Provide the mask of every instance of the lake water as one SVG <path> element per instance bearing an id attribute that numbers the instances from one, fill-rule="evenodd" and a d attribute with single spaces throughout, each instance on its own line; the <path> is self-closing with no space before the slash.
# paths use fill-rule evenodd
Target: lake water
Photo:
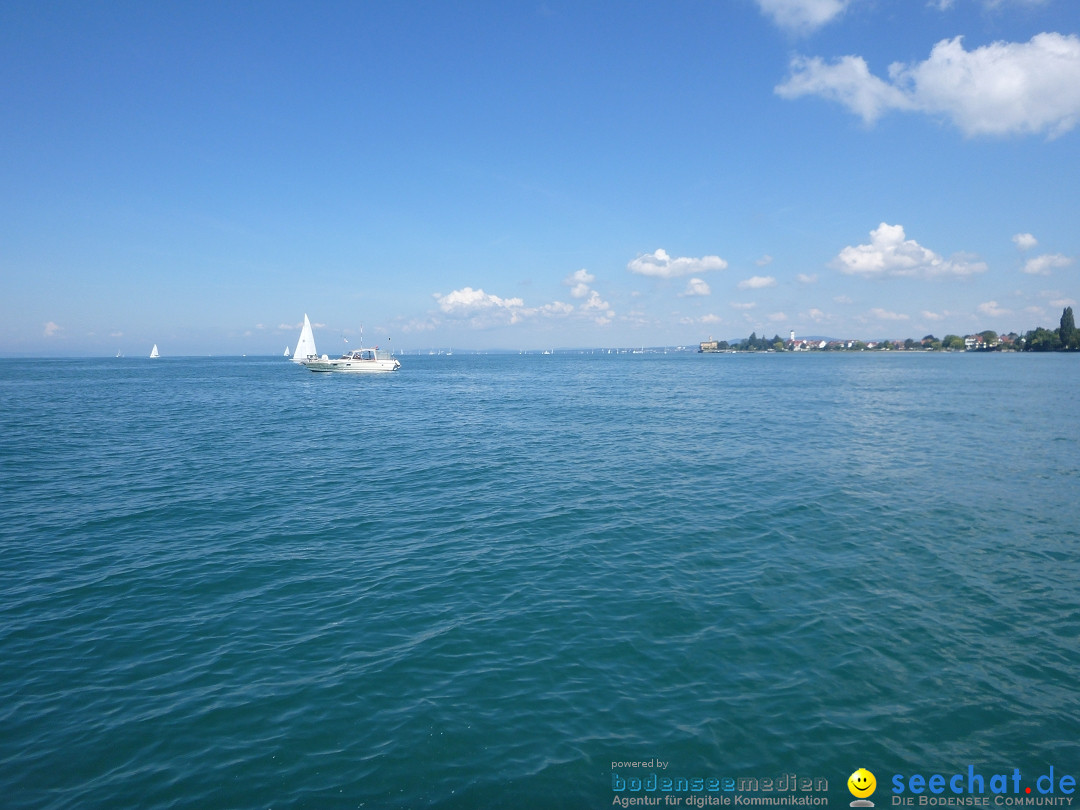
<path id="1" fill-rule="evenodd" d="M 876 806 L 889 806 L 894 775 L 1021 774 L 1021 793 L 1043 774 L 1080 776 L 1080 356 L 891 353 L 847 355 L 603 355 L 406 357 L 392 376 L 315 375 L 280 358 L 0 360 L 0 804 L 7 808 L 607 808 L 622 797 L 650 797 L 687 807 L 716 792 L 649 789 L 651 774 L 690 779 L 806 777 L 827 781 L 815 795 L 836 808 L 851 802 L 846 779 L 859 766 L 877 775 Z"/>

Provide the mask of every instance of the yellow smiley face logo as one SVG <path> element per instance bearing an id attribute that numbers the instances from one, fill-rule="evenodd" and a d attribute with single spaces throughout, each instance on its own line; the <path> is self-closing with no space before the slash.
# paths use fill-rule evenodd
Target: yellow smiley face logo
<path id="1" fill-rule="evenodd" d="M 848 780 L 848 787 L 850 792 L 857 798 L 865 798 L 871 795 L 876 789 L 876 780 L 873 774 L 864 768 L 860 768 L 851 775 Z"/>

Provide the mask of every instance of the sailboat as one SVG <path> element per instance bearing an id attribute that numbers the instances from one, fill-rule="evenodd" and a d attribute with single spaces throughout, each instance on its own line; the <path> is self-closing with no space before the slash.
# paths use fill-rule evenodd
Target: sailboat
<path id="1" fill-rule="evenodd" d="M 291 355 L 290 354 L 289 347 L 286 345 L 283 356 L 287 358 Z"/>
<path id="2" fill-rule="evenodd" d="M 151 352 L 149 356 L 151 358 L 159 358 L 159 353 L 157 345 L 155 343 L 152 348 Z"/>
<path id="3" fill-rule="evenodd" d="M 310 359 L 316 359 L 318 356 L 309 319 L 305 312 L 304 318 L 304 322 L 301 334 L 292 357 L 292 361 L 298 363 L 303 363 Z"/>

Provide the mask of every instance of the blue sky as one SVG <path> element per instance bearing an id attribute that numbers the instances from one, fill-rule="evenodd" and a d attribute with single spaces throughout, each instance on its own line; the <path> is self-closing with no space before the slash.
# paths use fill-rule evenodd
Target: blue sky
<path id="1" fill-rule="evenodd" d="M 660 2 L 33 2 L 0 3 L 0 264 L 1 354 L 144 354 L 157 342 L 163 355 L 277 353 L 294 344 L 305 312 L 311 317 L 320 351 L 337 351 L 344 335 L 403 349 L 672 345 L 766 333 L 873 338 L 1056 326 L 1062 308 L 1080 298 L 1080 6 L 1076 0 L 671 0 Z"/>

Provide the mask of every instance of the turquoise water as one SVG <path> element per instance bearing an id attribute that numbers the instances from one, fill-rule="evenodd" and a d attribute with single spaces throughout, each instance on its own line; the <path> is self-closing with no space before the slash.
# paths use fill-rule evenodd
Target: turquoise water
<path id="1" fill-rule="evenodd" d="M 314 375 L 279 358 L 0 362 L 0 804 L 8 808 L 423 808 L 600 808 L 612 806 L 618 780 L 654 772 L 612 764 L 661 758 L 675 777 L 773 777 L 788 773 L 827 780 L 829 805 L 847 807 L 846 777 L 860 765 L 878 775 L 877 807 L 887 806 L 892 774 L 968 773 L 1080 774 L 1080 481 L 1077 356 L 895 354 L 887 355 L 596 355 L 404 357 L 400 373 L 377 376 Z"/>

